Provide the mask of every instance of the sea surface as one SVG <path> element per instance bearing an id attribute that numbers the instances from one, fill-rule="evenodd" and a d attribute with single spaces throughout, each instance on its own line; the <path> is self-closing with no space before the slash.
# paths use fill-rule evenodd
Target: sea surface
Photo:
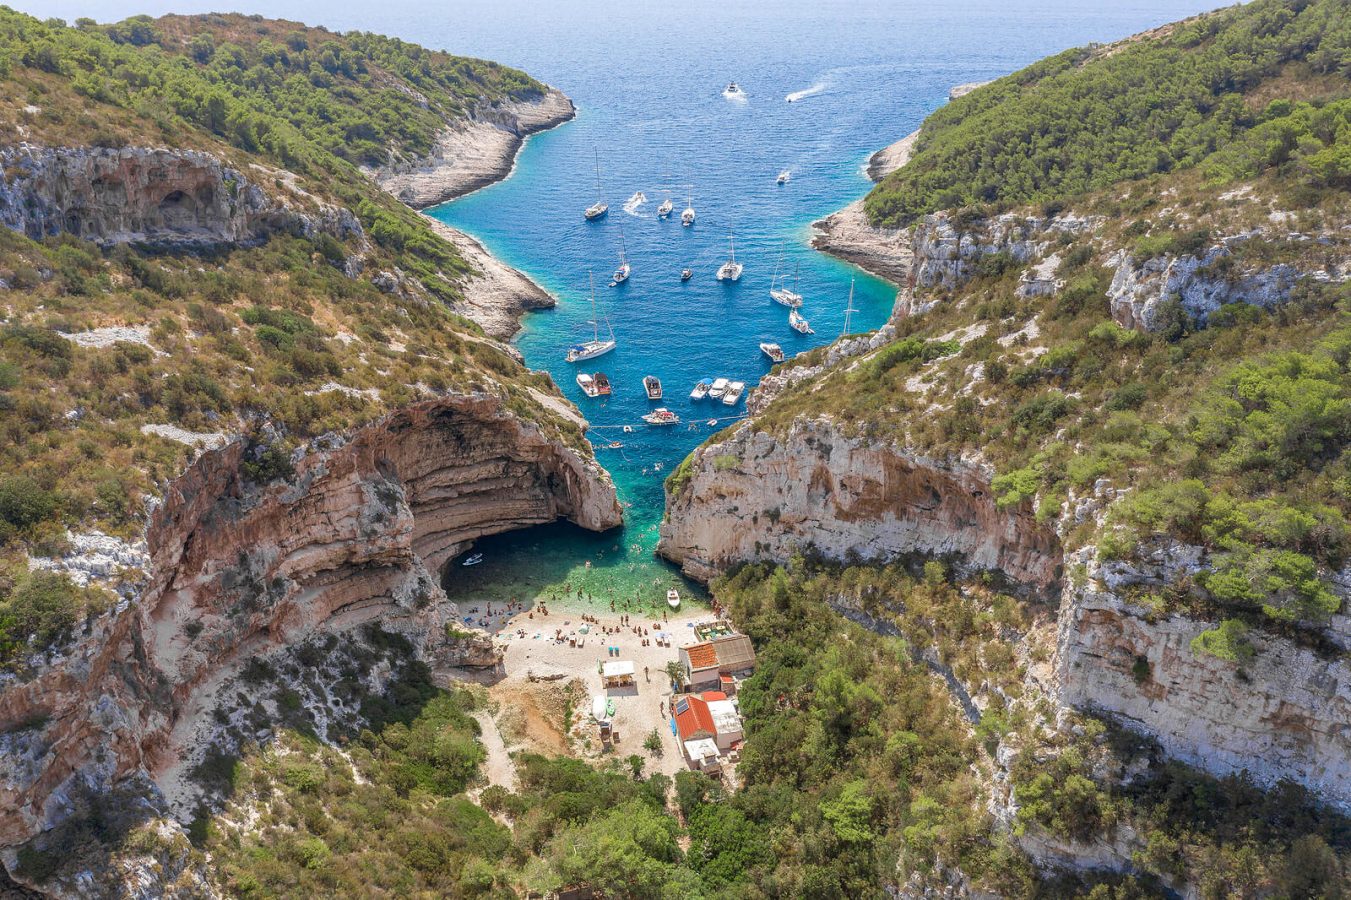
<path id="1" fill-rule="evenodd" d="M 596 536 L 562 524 L 481 541 L 484 564 L 447 570 L 447 588 L 456 599 L 553 597 L 602 605 L 659 603 L 670 585 L 692 592 L 671 568 L 653 558 L 663 503 L 662 481 L 690 450 L 744 413 L 745 406 L 687 399 L 699 378 L 722 376 L 753 384 L 771 368 L 758 343 L 775 341 L 790 355 L 832 341 L 842 333 L 851 281 L 855 290 L 850 332 L 876 329 L 890 312 L 896 288 L 809 248 L 810 223 L 859 197 L 871 187 L 862 170 L 872 152 L 912 132 L 958 83 L 995 78 L 1064 48 L 1115 39 L 1210 8 L 1204 0 L 886 2 L 882 0 L 823 0 L 541 3 L 518 0 L 447 2 L 320 0 L 10 0 L 31 14 L 108 21 L 138 13 L 205 12 L 227 7 L 347 30 L 362 29 L 517 66 L 567 92 L 579 109 L 575 121 L 529 139 L 510 178 L 429 213 L 480 238 L 494 254 L 525 272 L 559 298 L 558 308 L 529 315 L 517 343 L 530 366 L 546 370 L 589 419 L 598 457 L 614 476 L 628 519 L 622 531 Z M 798 336 L 768 292 L 776 271 L 793 276 L 815 335 Z M 591 338 L 597 320 L 604 337 L 612 326 L 619 348 L 595 361 L 573 366 L 562 359 L 568 346 Z M 588 399 L 575 384 L 577 372 L 606 372 L 615 388 L 610 399 Z M 713 274 L 728 255 L 731 236 L 745 273 L 736 283 L 718 283 Z M 661 404 L 681 417 L 675 427 L 645 427 L 640 417 Z M 640 381 L 648 374 L 660 377 L 667 397 L 649 404 Z M 585 222 L 581 211 L 600 196 L 611 207 L 604 220 Z M 608 285 L 622 249 L 633 267 L 626 284 Z M 696 226 L 683 228 L 678 219 L 688 197 L 697 213 Z M 656 208 L 669 195 L 676 203 L 670 220 L 658 220 Z M 745 96 L 731 99 L 722 93 L 729 80 L 739 82 Z M 593 275 L 598 316 L 593 318 L 589 282 Z M 776 175 L 787 168 L 792 180 L 777 186 Z M 685 266 L 695 274 L 684 284 L 678 276 Z"/>

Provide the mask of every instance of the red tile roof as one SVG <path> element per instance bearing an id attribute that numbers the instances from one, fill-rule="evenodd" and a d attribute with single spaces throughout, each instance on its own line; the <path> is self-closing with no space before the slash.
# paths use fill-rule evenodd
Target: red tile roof
<path id="1" fill-rule="evenodd" d="M 707 641 L 684 649 L 690 661 L 691 667 L 695 669 L 711 668 L 718 665 L 718 657 L 714 646 Z"/>
<path id="2" fill-rule="evenodd" d="M 701 694 L 702 699 L 707 702 L 719 701 L 728 699 L 727 695 L 720 691 L 706 691 Z"/>
<path id="3" fill-rule="evenodd" d="M 712 717 L 704 700 L 696 696 L 680 697 L 674 704 L 676 726 L 682 742 L 690 739 L 695 733 L 703 731 L 711 735 L 716 733 Z"/>

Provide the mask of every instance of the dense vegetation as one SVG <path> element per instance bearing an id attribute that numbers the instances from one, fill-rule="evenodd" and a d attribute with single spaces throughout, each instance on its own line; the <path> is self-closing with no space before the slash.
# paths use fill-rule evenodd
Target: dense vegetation
<path id="1" fill-rule="evenodd" d="M 441 389 L 488 389 L 578 447 L 577 429 L 536 402 L 532 391 L 555 392 L 547 376 L 531 374 L 453 311 L 468 265 L 414 213 L 378 190 L 354 165 L 425 150 L 435 131 L 475 102 L 537 91 L 540 86 L 519 72 L 370 35 L 339 35 L 290 23 L 238 16 L 177 17 L 69 27 L 0 8 L 0 133 L 5 141 L 54 145 L 169 146 L 208 151 L 303 211 L 320 201 L 352 209 L 370 239 L 275 235 L 262 245 L 197 254 L 166 254 L 127 245 L 105 247 L 64 234 L 36 241 L 0 228 L 0 542 L 0 668 L 20 667 L 25 649 L 57 643 L 109 602 L 103 592 L 28 575 L 24 555 L 49 556 L 66 549 L 66 531 L 96 528 L 126 539 L 141 534 L 148 499 L 192 459 L 194 448 L 141 431 L 143 425 L 171 425 L 201 436 L 270 430 L 250 451 L 245 474 L 263 483 L 286 473 L 289 452 L 306 438 L 366 423 L 392 407 Z M 77 345 L 67 336 L 107 326 L 140 326 L 144 335 L 102 346 Z M 395 294 L 372 281 L 383 270 L 406 275 Z M 299 172 L 294 182 L 278 166 Z"/>
<path id="2" fill-rule="evenodd" d="M 910 162 L 878 185 L 866 200 L 868 214 L 873 223 L 896 228 L 926 213 L 980 203 L 1003 205 L 1059 201 L 1123 181 L 1202 165 L 1216 178 L 1250 177 L 1269 167 L 1300 172 L 1314 187 L 1351 186 L 1351 137 L 1347 102 L 1324 102 L 1346 96 L 1351 66 L 1351 19 L 1342 0 L 1259 0 L 1163 28 L 1161 33 L 1112 45 L 1071 50 L 1048 58 L 942 107 L 925 121 Z M 1296 81 L 1305 103 L 1287 93 Z"/>

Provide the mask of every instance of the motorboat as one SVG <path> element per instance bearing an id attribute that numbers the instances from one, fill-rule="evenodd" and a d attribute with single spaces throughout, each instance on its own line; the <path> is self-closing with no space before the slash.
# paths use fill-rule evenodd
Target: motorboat
<path id="1" fill-rule="evenodd" d="M 594 275 L 591 279 L 591 300 L 592 308 L 593 340 L 571 347 L 566 354 L 566 362 L 575 363 L 595 358 L 609 352 L 617 346 L 612 329 L 607 316 L 606 320 L 610 335 L 609 340 L 600 340 L 598 328 L 599 324 L 594 287 Z"/>
<path id="2" fill-rule="evenodd" d="M 741 277 L 743 270 L 742 264 L 736 261 L 735 255 L 734 238 L 729 230 L 729 258 L 717 271 L 716 276 L 719 281 L 736 281 Z"/>
<path id="3" fill-rule="evenodd" d="M 746 386 L 744 382 L 734 381 L 729 384 L 726 392 L 721 399 L 725 406 L 734 406 L 739 402 L 745 390 Z"/>
<path id="4" fill-rule="evenodd" d="M 602 199 L 602 195 L 598 157 L 598 149 L 595 154 L 596 188 L 597 198 L 595 202 L 584 210 L 584 216 L 587 221 L 598 219 L 606 215 L 608 211 L 608 204 Z"/>
<path id="5" fill-rule="evenodd" d="M 671 588 L 667 593 L 667 602 L 669 607 L 674 610 L 679 608 L 680 604 L 680 597 L 677 589 Z"/>
<path id="6" fill-rule="evenodd" d="M 800 314 L 796 308 L 789 311 L 789 323 L 791 328 L 800 334 L 806 335 L 815 334 L 807 319 Z"/>
<path id="7" fill-rule="evenodd" d="M 675 205 L 669 196 L 663 200 L 663 201 L 658 208 L 657 213 L 658 217 L 663 219 L 668 218 L 673 211 Z"/>
<path id="8" fill-rule="evenodd" d="M 742 98 L 746 95 L 737 82 L 733 81 L 728 83 L 723 92 L 723 96 L 730 98 Z"/>
<path id="9" fill-rule="evenodd" d="M 779 185 L 785 185 L 790 181 L 791 175 L 790 170 L 786 169 L 779 173 L 776 179 L 776 183 Z"/>
<path id="10" fill-rule="evenodd" d="M 775 302 L 793 309 L 800 307 L 803 302 L 803 297 L 795 290 L 790 290 L 787 286 L 787 278 L 786 273 L 781 277 L 779 271 L 779 267 L 776 263 L 776 270 L 771 282 L 770 296 Z M 794 282 L 796 288 L 797 280 L 797 271 L 795 268 Z"/>
<path id="11" fill-rule="evenodd" d="M 711 380 L 706 378 L 700 380 L 691 391 L 689 399 L 697 401 L 707 398 L 712 385 Z"/>
<path id="12" fill-rule="evenodd" d="M 763 342 L 759 344 L 760 350 L 776 364 L 784 361 L 785 355 L 781 347 L 777 343 Z"/>
<path id="13" fill-rule="evenodd" d="M 481 553 L 473 553 L 464 560 L 461 564 L 464 567 L 471 567 L 480 564 L 484 559 L 484 555 Z"/>
<path id="14" fill-rule="evenodd" d="M 662 386 L 660 381 L 656 376 L 648 375 L 643 378 L 643 384 L 648 399 L 653 401 L 662 400 Z"/>
<path id="15" fill-rule="evenodd" d="M 729 385 L 729 379 L 719 377 L 714 380 L 711 385 L 708 392 L 708 398 L 716 400 L 723 397 Z"/>
<path id="16" fill-rule="evenodd" d="M 607 376 L 603 373 L 598 372 L 591 375 L 584 373 L 578 373 L 576 380 L 583 393 L 590 397 L 607 396 L 611 394 L 611 386 Z"/>
<path id="17" fill-rule="evenodd" d="M 692 271 L 689 267 L 682 270 L 680 278 L 682 282 L 689 281 L 692 277 Z"/>
<path id="18" fill-rule="evenodd" d="M 678 416 L 666 408 L 660 407 L 642 417 L 643 421 L 650 425 L 659 426 L 665 426 L 678 424 L 680 420 Z"/>

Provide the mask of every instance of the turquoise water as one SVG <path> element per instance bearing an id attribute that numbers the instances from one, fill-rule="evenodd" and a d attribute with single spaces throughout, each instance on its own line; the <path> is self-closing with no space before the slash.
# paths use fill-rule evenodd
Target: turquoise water
<path id="1" fill-rule="evenodd" d="M 720 404 L 690 402 L 686 395 L 699 377 L 721 375 L 753 383 L 770 368 L 757 343 L 776 341 L 790 354 L 831 341 L 840 334 L 850 279 L 857 278 L 852 331 L 872 330 L 886 320 L 895 289 L 807 247 L 810 223 L 864 194 L 869 187 L 861 169 L 870 153 L 912 131 L 956 83 L 995 77 L 1067 47 L 1112 39 L 1207 9 L 1205 0 L 1144 0 L 1104 4 L 978 0 L 957 4 L 852 0 L 629 2 L 505 0 L 429 3 L 406 0 L 232 0 L 229 7 L 332 27 L 386 32 L 426 45 L 514 64 L 564 90 L 580 108 L 575 121 L 530 140 L 511 178 L 430 213 L 479 237 L 498 256 L 527 273 L 560 299 L 558 309 L 530 315 L 517 342 L 530 366 L 547 370 L 592 421 L 594 442 L 622 441 L 623 449 L 598 449 L 628 508 L 623 532 L 596 537 L 562 526 L 494 538 L 479 547 L 489 559 L 482 567 L 449 574 L 472 595 L 556 594 L 588 584 L 600 596 L 659 598 L 676 577 L 651 557 L 662 509 L 662 479 L 713 430 L 701 422 L 734 413 Z M 614 327 L 620 348 L 583 367 L 606 372 L 616 386 L 609 401 L 588 400 L 575 385 L 576 367 L 562 361 L 566 346 L 590 337 L 587 271 L 596 273 L 598 298 Z M 136 13 L 210 11 L 220 0 L 20 0 L 14 5 L 41 16 L 117 18 Z M 789 268 L 800 267 L 800 290 L 816 336 L 799 338 L 786 324 L 786 310 L 769 300 L 768 287 L 781 251 Z M 661 430 L 642 427 L 639 417 L 651 408 L 640 387 L 645 374 L 660 376 L 682 425 Z M 728 229 L 734 229 L 744 274 L 737 284 L 719 284 L 712 276 L 727 253 Z M 580 212 L 595 199 L 593 154 L 599 152 L 608 218 L 585 223 Z M 617 289 L 605 286 L 618 260 L 621 226 L 634 274 Z M 685 230 L 677 219 L 690 188 L 699 223 Z M 677 213 L 667 222 L 654 218 L 664 190 L 671 190 Z M 743 85 L 746 102 L 729 102 L 720 93 L 730 79 Z M 638 190 L 649 200 L 631 216 L 622 206 Z M 788 167 L 790 184 L 776 187 L 775 175 Z M 687 285 L 677 277 L 685 265 L 695 272 Z M 784 97 L 797 91 L 811 94 L 790 105 Z"/>

